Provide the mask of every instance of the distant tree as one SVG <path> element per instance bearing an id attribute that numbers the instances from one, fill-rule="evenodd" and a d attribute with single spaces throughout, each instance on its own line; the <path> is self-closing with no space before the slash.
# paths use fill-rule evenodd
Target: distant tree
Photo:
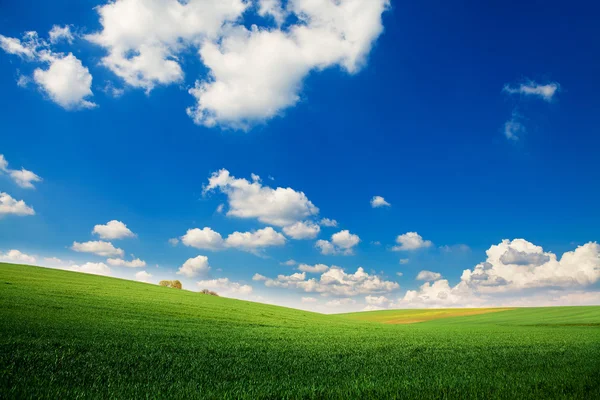
<path id="1" fill-rule="evenodd" d="M 216 292 L 206 289 L 202 289 L 200 292 L 200 293 L 213 296 L 217 296 L 217 297 L 219 296 Z"/>
<path id="2" fill-rule="evenodd" d="M 165 287 L 180 289 L 182 289 L 182 285 L 180 281 L 178 280 L 163 280 L 159 282 L 159 285 Z"/>

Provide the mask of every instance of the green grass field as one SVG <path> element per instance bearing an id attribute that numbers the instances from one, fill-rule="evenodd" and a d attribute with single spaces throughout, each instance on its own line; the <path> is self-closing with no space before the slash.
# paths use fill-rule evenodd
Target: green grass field
<path id="1" fill-rule="evenodd" d="M 249 398 L 362 398 L 541 398 L 600 398 L 600 307 L 531 308 L 499 310 L 476 315 L 460 315 L 460 310 L 447 311 L 400 310 L 330 316 L 217 297 L 118 279 L 34 267 L 0 264 L 0 398 Z"/>

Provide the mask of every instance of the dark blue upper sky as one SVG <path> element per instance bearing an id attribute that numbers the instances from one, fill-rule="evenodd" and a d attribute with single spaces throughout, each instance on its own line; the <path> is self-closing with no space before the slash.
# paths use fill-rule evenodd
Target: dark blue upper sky
<path id="1" fill-rule="evenodd" d="M 208 71 L 191 47 L 178 55 L 186 77 L 178 83 L 155 86 L 150 92 L 128 85 L 101 62 L 107 51 L 82 36 L 102 29 L 95 6 L 106 4 L 100 0 L 42 2 L 30 0 L 0 0 L 0 35 L 20 39 L 25 31 L 36 30 L 42 38 L 55 25 L 71 24 L 78 33 L 72 44 L 59 42 L 53 51 L 74 54 L 91 72 L 94 109 L 65 110 L 32 82 L 24 88 L 15 84 L 21 75 L 28 76 L 41 65 L 4 52 L 0 54 L 0 152 L 14 169 L 23 167 L 43 177 L 34 190 L 18 187 L 7 174 L 0 176 L 0 190 L 36 209 L 34 216 L 6 216 L 0 219 L 0 252 L 17 249 L 24 253 L 58 257 L 65 260 L 102 262 L 105 258 L 71 251 L 71 243 L 98 239 L 89 234 L 94 226 L 113 220 L 123 221 L 138 237 L 117 245 L 147 262 L 146 271 L 157 277 L 172 275 L 188 259 L 201 254 L 209 256 L 212 278 L 223 277 L 253 285 L 255 293 L 268 290 L 250 279 L 256 273 L 270 277 L 295 272 L 293 267 L 278 264 L 290 258 L 308 264 L 338 265 L 353 273 L 358 266 L 400 284 L 402 293 L 421 285 L 413 279 L 421 269 L 439 272 L 455 286 L 464 270 L 486 260 L 485 250 L 505 239 L 522 238 L 558 255 L 600 238 L 599 179 L 600 42 L 599 3 L 591 1 L 394 1 L 382 16 L 383 32 L 375 41 L 361 70 L 349 75 L 339 64 L 310 70 L 301 82 L 300 100 L 245 130 L 197 125 L 185 112 L 196 100 L 186 91 Z M 320 209 L 319 216 L 338 220 L 338 228 L 323 227 L 316 240 L 291 240 L 256 254 L 232 249 L 214 252 L 168 243 L 169 238 L 181 237 L 188 229 L 209 227 L 223 235 L 260 229 L 273 224 L 216 213 L 218 204 L 230 205 L 224 192 L 202 193 L 210 174 L 223 168 L 239 179 L 258 173 L 264 186 L 290 188 L 303 193 Z M 322 255 L 314 242 L 346 229 L 361 238 L 352 255 Z M 550 102 L 534 95 L 506 93 L 503 88 L 535 83 L 560 85 Z M 434 245 L 414 251 L 392 252 L 397 235 L 415 231 Z M 505 137 L 505 125 L 515 112 L 524 128 L 517 141 Z M 374 195 L 383 196 L 392 207 L 372 208 L 369 202 Z M 117 99 L 103 91 L 109 83 L 126 91 Z M 467 245 L 471 250 L 441 251 L 440 246 Z M 410 259 L 401 266 L 398 259 Z"/>

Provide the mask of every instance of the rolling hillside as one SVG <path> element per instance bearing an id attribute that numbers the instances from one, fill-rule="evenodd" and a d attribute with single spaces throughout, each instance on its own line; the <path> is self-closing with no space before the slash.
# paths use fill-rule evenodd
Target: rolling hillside
<path id="1" fill-rule="evenodd" d="M 124 280 L 35 267 L 0 264 L 0 398 L 72 398 L 76 397 L 127 398 L 445 398 L 599 398 L 600 391 L 600 307 L 551 308 L 488 310 L 466 315 L 464 310 L 405 310 L 337 315 L 324 315 L 285 308 L 211 296 Z"/>

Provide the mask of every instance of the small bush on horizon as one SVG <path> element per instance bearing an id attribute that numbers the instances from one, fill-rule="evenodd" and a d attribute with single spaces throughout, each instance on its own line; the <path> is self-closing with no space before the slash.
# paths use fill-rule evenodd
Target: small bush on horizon
<path id="1" fill-rule="evenodd" d="M 178 289 L 182 289 L 182 285 L 180 281 L 178 280 L 163 280 L 159 282 L 159 286 L 174 288 Z"/>
<path id="2" fill-rule="evenodd" d="M 215 292 L 207 289 L 203 289 L 199 292 L 202 294 L 210 295 L 219 297 L 219 295 Z"/>

